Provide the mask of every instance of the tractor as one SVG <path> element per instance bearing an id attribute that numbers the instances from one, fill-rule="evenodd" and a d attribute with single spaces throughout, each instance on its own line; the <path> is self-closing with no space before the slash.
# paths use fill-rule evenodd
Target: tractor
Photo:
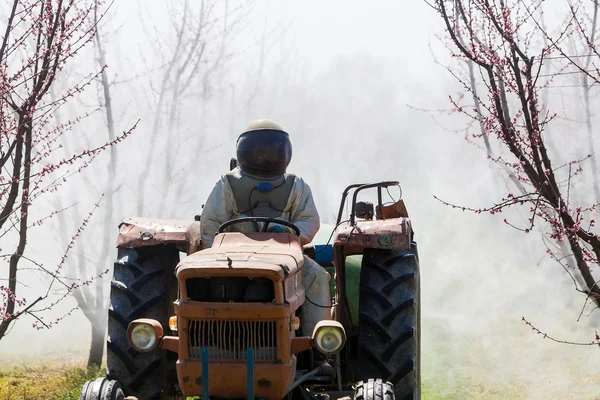
<path id="1" fill-rule="evenodd" d="M 370 184 L 353 184 L 344 190 L 336 222 L 327 241 L 320 231 L 311 244 L 301 247 L 298 228 L 291 222 L 261 217 L 237 218 L 222 224 L 211 248 L 201 250 L 200 234 L 201 214 L 192 221 L 128 218 L 119 225 L 118 250 L 111 287 L 107 348 L 107 375 L 84 383 L 80 400 L 156 400 L 188 398 L 294 400 L 353 398 L 359 400 L 420 399 L 420 285 L 419 259 L 412 226 L 403 199 L 383 203 L 383 191 L 400 184 L 396 180 Z M 301 271 L 305 254 L 331 272 L 331 319 L 320 321 L 312 332 L 302 332 L 298 312 L 306 300 Z M 248 221 L 259 223 L 264 227 L 253 233 L 235 232 L 234 225 Z M 358 194 L 368 189 L 376 189 L 377 202 L 358 201 Z M 273 223 L 289 226 L 295 233 L 267 232 L 267 226 Z M 313 349 L 324 355 L 328 362 L 316 364 Z"/>

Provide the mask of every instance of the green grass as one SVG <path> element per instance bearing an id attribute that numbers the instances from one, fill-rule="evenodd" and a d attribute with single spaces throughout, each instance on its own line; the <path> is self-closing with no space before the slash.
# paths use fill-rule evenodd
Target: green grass
<path id="1" fill-rule="evenodd" d="M 588 390 L 561 391 L 559 390 L 554 393 L 552 391 L 540 393 L 538 386 L 530 386 L 522 384 L 511 384 L 510 382 L 500 383 L 497 382 L 493 383 L 473 378 L 462 378 L 451 381 L 442 377 L 439 379 L 425 379 L 422 383 L 422 399 L 427 400 L 518 400 L 534 399 L 555 400 L 596 400 L 600 399 L 600 390 L 596 391 L 596 395 L 590 395 Z M 593 375 L 588 375 L 576 380 L 584 387 L 587 385 L 593 385 L 598 386 L 600 383 L 600 377 Z"/>
<path id="2" fill-rule="evenodd" d="M 422 383 L 422 400 L 496 400 L 521 399 L 570 400 L 580 399 L 587 400 L 600 399 L 600 377 L 592 371 L 584 373 L 574 364 L 561 363 L 561 368 L 564 372 L 564 378 L 570 383 L 566 386 L 553 382 L 547 382 L 545 389 L 540 382 L 549 380 L 545 375 L 542 380 L 534 379 L 533 372 L 530 380 L 525 377 L 516 381 L 498 376 L 498 369 L 480 350 L 475 342 L 470 347 L 462 345 L 463 357 L 458 357 L 442 344 L 428 348 L 422 361 L 423 382 Z M 78 400 L 82 386 L 85 381 L 104 376 L 105 368 L 94 368 L 87 370 L 73 363 L 67 364 L 58 362 L 46 363 L 37 362 L 30 366 L 22 365 L 0 368 L 0 400 Z"/>
<path id="3" fill-rule="evenodd" d="M 34 367 L 14 367 L 0 372 L 0 400 L 75 400 L 79 398 L 81 388 L 84 382 L 104 375 L 104 369 L 94 368 L 87 370 L 80 367 L 65 365 L 41 365 Z M 451 400 L 474 399 L 519 398 L 510 396 L 510 391 L 500 387 L 494 388 L 487 387 L 465 380 L 463 384 L 453 388 L 448 392 L 447 382 L 431 380 L 425 380 L 423 390 L 423 399 L 444 399 Z"/>
<path id="4" fill-rule="evenodd" d="M 93 368 L 88 370 L 76 366 L 62 365 L 45 366 L 40 365 L 35 367 L 15 367 L 0 372 L 0 400 L 77 400 L 84 382 L 104 375 L 104 369 Z M 473 377 L 463 377 L 456 379 L 441 377 L 423 377 L 422 400 L 454 400 L 477 399 L 484 400 L 507 399 L 528 399 L 535 398 L 526 386 L 507 383 L 492 383 Z M 544 397 L 548 399 L 596 399 L 600 397 L 581 396 L 574 393 L 567 397 L 563 394 L 552 397 Z M 589 375 L 580 379 L 582 383 L 594 384 L 599 385 L 600 377 Z"/>
<path id="5" fill-rule="evenodd" d="M 422 387 L 422 399 L 435 400 L 441 399 L 448 400 L 482 399 L 480 400 L 505 399 L 524 399 L 522 388 L 517 386 L 513 387 L 507 384 L 503 385 L 491 385 L 467 378 L 457 382 L 450 382 L 442 380 L 434 380 L 428 379 L 424 380 Z"/>
<path id="6" fill-rule="evenodd" d="M 104 375 L 104 369 L 96 368 L 85 369 L 77 366 L 54 364 L 56 365 L 38 365 L 34 367 L 27 367 L 19 366 L 8 369 L 0 370 L 0 399 L 7 400 L 78 400 L 81 388 L 85 381 Z"/>
<path id="7" fill-rule="evenodd" d="M 519 331 L 520 321 L 500 319 L 496 324 L 490 324 L 486 335 L 478 334 L 482 330 L 475 329 L 470 333 L 468 328 L 461 331 L 452 331 L 458 324 L 450 325 L 430 320 L 424 321 L 428 329 L 423 332 L 422 365 L 422 398 L 429 400 L 438 399 L 453 400 L 471 399 L 490 400 L 502 399 L 587 400 L 600 400 L 600 377 L 593 367 L 598 349 L 594 347 L 584 348 L 553 343 L 531 334 L 527 330 Z"/>

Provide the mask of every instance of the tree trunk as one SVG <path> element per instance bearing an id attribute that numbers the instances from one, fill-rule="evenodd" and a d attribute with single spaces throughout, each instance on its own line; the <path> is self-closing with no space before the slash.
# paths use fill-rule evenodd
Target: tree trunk
<path id="1" fill-rule="evenodd" d="M 106 330 L 106 325 L 104 322 L 100 323 L 102 321 L 91 321 L 92 327 L 91 342 L 87 366 L 89 368 L 93 366 L 101 366 L 103 358 Z"/>

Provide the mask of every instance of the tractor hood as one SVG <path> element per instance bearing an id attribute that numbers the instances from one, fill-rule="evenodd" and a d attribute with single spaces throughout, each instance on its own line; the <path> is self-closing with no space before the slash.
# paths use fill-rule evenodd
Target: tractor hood
<path id="1" fill-rule="evenodd" d="M 220 234 L 216 236 L 212 247 L 189 255 L 180 262 L 176 270 L 177 276 L 183 278 L 190 276 L 224 276 L 234 274 L 240 276 L 267 276 L 276 281 L 281 281 L 289 274 L 295 274 L 303 263 L 303 254 L 299 240 L 295 235 L 278 233 L 240 233 L 234 232 Z"/>

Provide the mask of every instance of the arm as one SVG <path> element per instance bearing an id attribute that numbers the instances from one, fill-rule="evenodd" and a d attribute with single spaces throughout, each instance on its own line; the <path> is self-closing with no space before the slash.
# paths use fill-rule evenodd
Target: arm
<path id="1" fill-rule="evenodd" d="M 226 179 L 223 175 L 221 179 L 216 183 L 205 203 L 201 216 L 201 228 L 202 250 L 212 246 L 216 234 L 220 225 L 231 219 L 234 214 L 233 206 L 234 202 Z"/>
<path id="2" fill-rule="evenodd" d="M 290 199 L 292 202 L 292 206 L 290 209 L 290 221 L 299 227 L 301 233 L 300 240 L 302 245 L 310 243 L 320 228 L 320 219 L 312 194 L 310 187 L 302 178 L 296 176 L 296 181 Z"/>

